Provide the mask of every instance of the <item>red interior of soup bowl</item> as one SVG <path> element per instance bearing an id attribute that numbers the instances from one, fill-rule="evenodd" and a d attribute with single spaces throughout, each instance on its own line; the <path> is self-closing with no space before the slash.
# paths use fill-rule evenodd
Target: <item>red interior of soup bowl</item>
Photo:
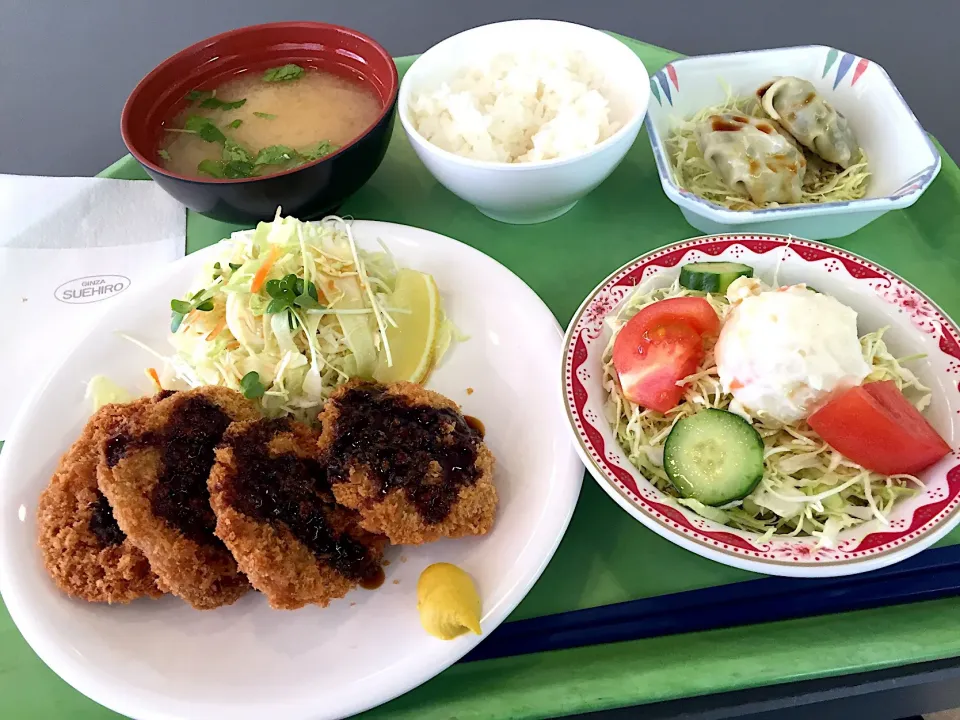
<path id="1" fill-rule="evenodd" d="M 282 22 L 238 28 L 196 43 L 165 60 L 139 83 L 126 102 L 121 117 L 121 132 L 125 144 L 138 161 L 159 173 L 200 182 L 223 183 L 251 182 L 262 178 L 223 179 L 186 177 L 169 171 L 157 164 L 157 151 L 161 145 L 165 125 L 187 106 L 186 94 L 193 89 L 210 90 L 243 71 L 262 71 L 267 68 L 292 63 L 358 79 L 374 90 L 381 100 L 381 114 L 353 142 L 364 136 L 368 130 L 378 124 L 394 105 L 399 83 L 395 64 L 385 49 L 369 37 L 345 27 L 315 22 Z M 341 152 L 353 143 L 347 143 L 336 152 Z M 336 153 L 314 162 L 323 162 Z"/>

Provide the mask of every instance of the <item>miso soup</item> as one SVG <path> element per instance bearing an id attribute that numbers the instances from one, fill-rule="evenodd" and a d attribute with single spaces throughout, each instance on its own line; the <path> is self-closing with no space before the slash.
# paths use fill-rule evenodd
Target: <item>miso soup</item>
<path id="1" fill-rule="evenodd" d="M 187 96 L 188 107 L 167 124 L 158 154 L 161 167 L 179 174 L 198 177 L 235 178 L 262 176 L 287 170 L 327 155 L 355 138 L 375 122 L 383 109 L 378 95 L 359 79 L 350 79 L 328 72 L 290 64 L 281 67 L 242 73 L 211 90 L 193 90 Z"/>

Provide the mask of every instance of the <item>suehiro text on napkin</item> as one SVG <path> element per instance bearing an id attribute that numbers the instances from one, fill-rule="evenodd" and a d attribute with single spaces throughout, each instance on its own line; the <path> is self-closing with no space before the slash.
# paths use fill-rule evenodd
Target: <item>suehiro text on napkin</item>
<path id="1" fill-rule="evenodd" d="M 0 356 L 0 375 L 5 381 L 5 398 L 0 407 L 0 441 L 7 437 L 18 411 L 35 387 L 49 376 L 102 313 L 129 294 L 131 289 L 146 283 L 157 270 L 185 255 L 186 209 L 152 182 L 89 178 L 61 178 L 0 175 L 0 308 L 3 312 L 5 329 Z"/>

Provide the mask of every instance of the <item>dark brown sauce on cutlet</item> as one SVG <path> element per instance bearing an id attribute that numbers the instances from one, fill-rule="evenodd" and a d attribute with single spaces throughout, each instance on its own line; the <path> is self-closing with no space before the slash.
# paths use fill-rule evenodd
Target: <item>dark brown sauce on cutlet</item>
<path id="1" fill-rule="evenodd" d="M 105 459 L 108 467 L 113 468 L 125 455 L 130 445 L 143 446 L 156 443 L 156 439 L 146 435 L 136 440 L 122 431 L 107 439 L 104 448 Z M 152 400 L 157 403 L 174 395 L 179 391 L 167 389 L 162 389 L 155 394 Z"/>
<path id="2" fill-rule="evenodd" d="M 214 461 L 214 451 L 232 420 L 218 405 L 198 396 L 192 396 L 177 404 L 161 430 L 136 437 L 121 433 L 108 439 L 104 449 L 107 466 L 114 467 L 132 447 L 155 447 L 161 450 L 161 466 L 158 472 L 158 480 L 151 494 L 151 506 L 153 513 L 197 543 L 207 545 L 221 545 L 213 533 L 217 521 L 209 502 L 207 480 Z"/>
<path id="3" fill-rule="evenodd" d="M 447 517 L 463 486 L 474 484 L 480 473 L 476 463 L 481 436 L 460 414 L 448 409 L 408 404 L 401 398 L 390 396 L 377 386 L 360 386 L 349 389 L 336 403 L 339 409 L 330 456 L 328 472 L 333 483 L 348 481 L 351 466 L 363 465 L 379 484 L 381 496 L 401 488 L 426 522 L 436 524 Z"/>
<path id="4" fill-rule="evenodd" d="M 111 506 L 104 495 L 96 490 L 97 499 L 91 504 L 93 511 L 88 524 L 91 531 L 97 539 L 102 547 L 112 547 L 123 543 L 126 537 L 119 527 L 113 514 Z"/>
<path id="5" fill-rule="evenodd" d="M 151 496 L 151 504 L 154 513 L 195 541 L 201 544 L 214 544 L 219 542 L 213 534 L 217 521 L 210 504 L 207 480 L 215 459 L 215 450 L 232 419 L 218 406 L 200 397 L 189 397 L 175 408 L 162 432 L 162 468 Z"/>
<path id="6" fill-rule="evenodd" d="M 359 580 L 359 584 L 363 589 L 370 590 L 374 590 L 382 586 L 382 585 L 385 580 L 385 573 L 382 567 L 378 563 L 375 573 L 371 573 L 370 575 Z"/>
<path id="7" fill-rule="evenodd" d="M 248 516 L 272 524 L 282 524 L 321 561 L 331 566 L 347 578 L 371 590 L 382 584 L 384 576 L 378 556 L 348 534 L 337 531 L 330 523 L 331 512 L 346 512 L 336 507 L 324 464 L 315 459 L 302 458 L 290 453 L 271 455 L 267 447 L 274 436 L 290 429 L 291 425 L 286 419 L 256 421 L 240 432 L 230 434 L 222 443 L 233 450 L 235 471 L 221 488 L 229 505 Z"/>
<path id="8" fill-rule="evenodd" d="M 482 421 L 475 417 L 467 415 L 465 415 L 464 420 L 469 427 L 476 431 L 481 439 L 485 437 L 485 427 Z"/>
<path id="9" fill-rule="evenodd" d="M 104 451 L 106 463 L 108 468 L 113 468 L 122 460 L 133 441 L 126 433 L 120 433 L 109 438 L 105 444 Z"/>

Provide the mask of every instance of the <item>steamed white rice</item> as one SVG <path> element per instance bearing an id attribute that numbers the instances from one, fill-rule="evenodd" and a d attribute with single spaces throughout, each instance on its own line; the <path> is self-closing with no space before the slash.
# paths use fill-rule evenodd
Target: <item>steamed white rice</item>
<path id="1" fill-rule="evenodd" d="M 465 157 L 487 161 L 521 163 L 567 157 L 581 153 L 612 135 L 622 124 L 612 120 L 608 101 L 603 93 L 603 78 L 578 51 L 566 52 L 558 50 L 499 53 L 487 61 L 460 70 L 453 78 L 431 91 L 412 95 L 409 109 L 414 126 L 423 137 L 441 148 Z"/>

